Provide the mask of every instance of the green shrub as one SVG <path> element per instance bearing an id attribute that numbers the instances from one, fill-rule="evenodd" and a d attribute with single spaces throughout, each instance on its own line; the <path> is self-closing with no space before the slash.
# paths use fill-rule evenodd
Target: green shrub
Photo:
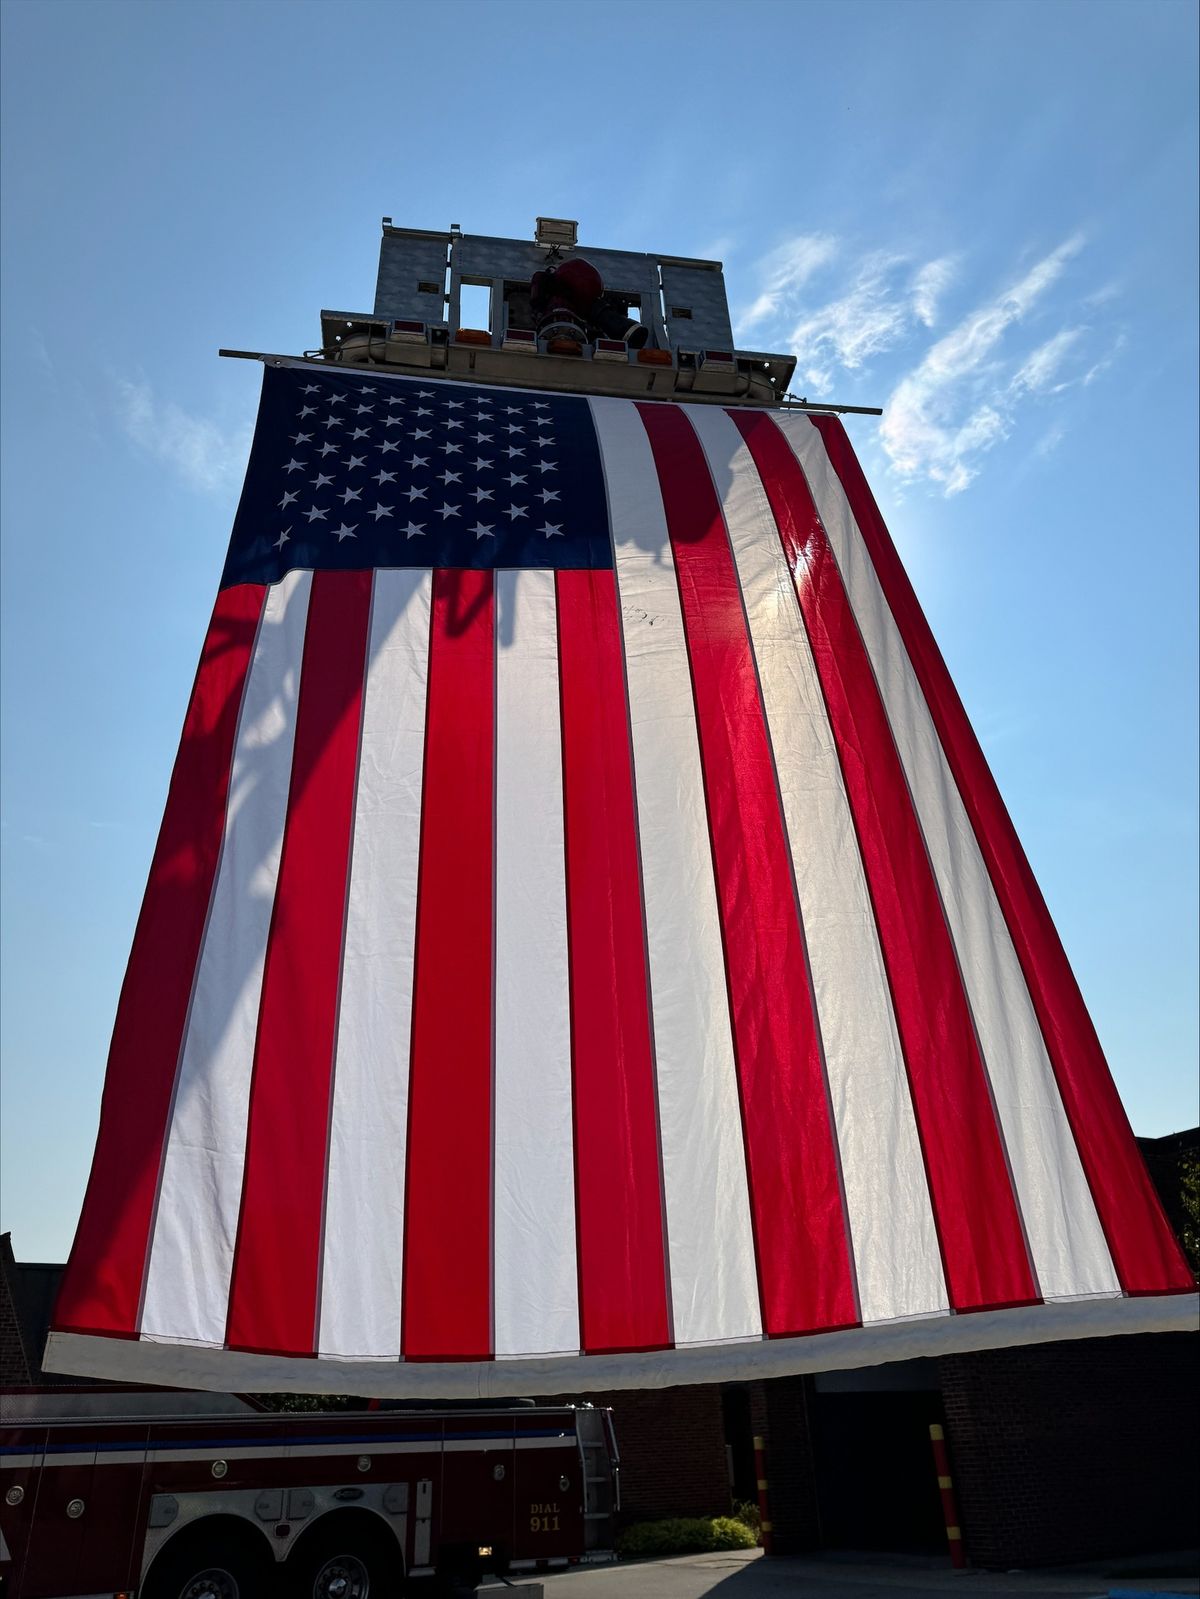
<path id="1" fill-rule="evenodd" d="M 755 1547 L 758 1535 L 740 1521 L 729 1517 L 709 1518 L 675 1518 L 654 1522 L 634 1524 L 620 1533 L 617 1543 L 618 1552 L 622 1559 L 650 1558 Z"/>
<path id="2" fill-rule="evenodd" d="M 752 1531 L 757 1537 L 761 1527 L 761 1516 L 758 1504 L 753 1501 L 738 1501 L 733 1505 L 732 1515 L 734 1520 L 741 1523 Z"/>
<path id="3" fill-rule="evenodd" d="M 718 1517 L 713 1519 L 712 1526 L 716 1541 L 712 1547 L 720 1550 L 729 1549 L 752 1548 L 758 1545 L 758 1529 L 750 1528 L 740 1517 Z"/>

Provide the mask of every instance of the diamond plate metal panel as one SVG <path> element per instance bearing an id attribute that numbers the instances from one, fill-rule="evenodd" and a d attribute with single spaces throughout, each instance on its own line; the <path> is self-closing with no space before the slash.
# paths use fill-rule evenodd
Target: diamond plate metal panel
<path id="1" fill-rule="evenodd" d="M 663 260 L 661 267 L 663 298 L 665 303 L 668 335 L 673 348 L 733 350 L 733 339 L 723 274 L 719 267 L 701 267 Z M 680 310 L 690 312 L 690 317 L 679 317 L 672 313 Z"/>
<path id="2" fill-rule="evenodd" d="M 439 323 L 445 320 L 444 290 L 447 250 L 451 235 L 409 235 L 394 233 L 382 237 L 374 314 L 381 317 L 419 320 L 426 323 Z M 421 290 L 422 283 L 434 286 L 431 290 Z"/>

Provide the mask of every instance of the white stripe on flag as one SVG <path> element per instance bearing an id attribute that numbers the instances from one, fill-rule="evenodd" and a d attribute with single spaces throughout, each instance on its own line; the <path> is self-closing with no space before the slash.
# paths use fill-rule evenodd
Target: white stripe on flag
<path id="1" fill-rule="evenodd" d="M 579 1350 L 578 1276 L 576 1261 L 573 1107 L 555 574 L 547 569 L 496 572 L 495 978 L 493 1212 L 494 1349 L 497 1357 Z"/>
<path id="2" fill-rule="evenodd" d="M 1119 1293 L 1119 1285 L 1011 938 L 973 831 L 916 678 L 837 474 L 828 460 L 820 435 L 805 417 L 784 415 L 776 419 L 801 465 L 827 533 L 879 687 L 937 881 L 988 1075 L 1039 1288 L 1045 1298 Z"/>
<path id="3" fill-rule="evenodd" d="M 241 1197 L 249 1095 L 265 958 L 287 812 L 297 702 L 311 575 L 297 570 L 269 589 L 245 689 L 234 753 L 221 857 L 195 982 L 175 1092 L 150 1249 L 141 1328 L 143 1336 L 223 1343 Z"/>
<path id="4" fill-rule="evenodd" d="M 422 570 L 387 569 L 375 573 L 345 933 L 332 1102 L 321 1282 L 319 1352 L 362 1359 L 400 1357 L 402 1255 L 412 993 L 431 592 L 431 574 Z"/>
<path id="5" fill-rule="evenodd" d="M 715 407 L 696 407 L 688 414 L 704 448 L 724 513 L 743 594 L 771 738 L 805 933 L 840 1155 L 862 1320 L 868 1322 L 946 1311 L 948 1302 L 925 1170 L 874 917 L 833 736 L 793 584 L 769 503 L 748 449 L 727 413 Z"/>
<path id="6" fill-rule="evenodd" d="M 678 1345 L 762 1335 L 741 1117 L 714 871 L 689 663 L 675 572 L 653 457 L 643 422 L 629 401 L 592 401 L 606 472 L 625 648 L 640 839 L 675 1341 Z"/>

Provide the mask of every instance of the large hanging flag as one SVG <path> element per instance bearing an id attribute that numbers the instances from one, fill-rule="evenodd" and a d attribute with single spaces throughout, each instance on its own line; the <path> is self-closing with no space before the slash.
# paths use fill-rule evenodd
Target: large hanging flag
<path id="1" fill-rule="evenodd" d="M 95 1162 L 47 1356 L 50 1369 L 205 1386 L 439 1395 L 569 1391 L 824 1369 L 941 1351 L 1188 1324 L 1194 1285 L 1146 1175 L 1070 969 L 998 793 L 840 423 L 826 415 L 562 396 L 282 362 L 269 366 L 245 488 L 182 739 L 114 1030 Z"/>

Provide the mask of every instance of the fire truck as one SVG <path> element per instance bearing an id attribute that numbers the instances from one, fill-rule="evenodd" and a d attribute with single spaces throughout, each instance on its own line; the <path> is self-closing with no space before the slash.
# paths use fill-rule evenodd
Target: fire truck
<path id="1" fill-rule="evenodd" d="M 0 1395 L 0 1580 L 2 1599 L 255 1599 L 262 1594 L 301 1599 L 392 1599 L 411 1577 L 438 1577 L 444 1585 L 473 1585 L 486 1573 L 524 1572 L 611 1559 L 613 1516 L 618 1506 L 619 1456 L 608 1410 L 518 1402 L 485 1408 L 437 1407 L 282 1414 L 238 1395 L 96 1388 L 13 1390 Z"/>

